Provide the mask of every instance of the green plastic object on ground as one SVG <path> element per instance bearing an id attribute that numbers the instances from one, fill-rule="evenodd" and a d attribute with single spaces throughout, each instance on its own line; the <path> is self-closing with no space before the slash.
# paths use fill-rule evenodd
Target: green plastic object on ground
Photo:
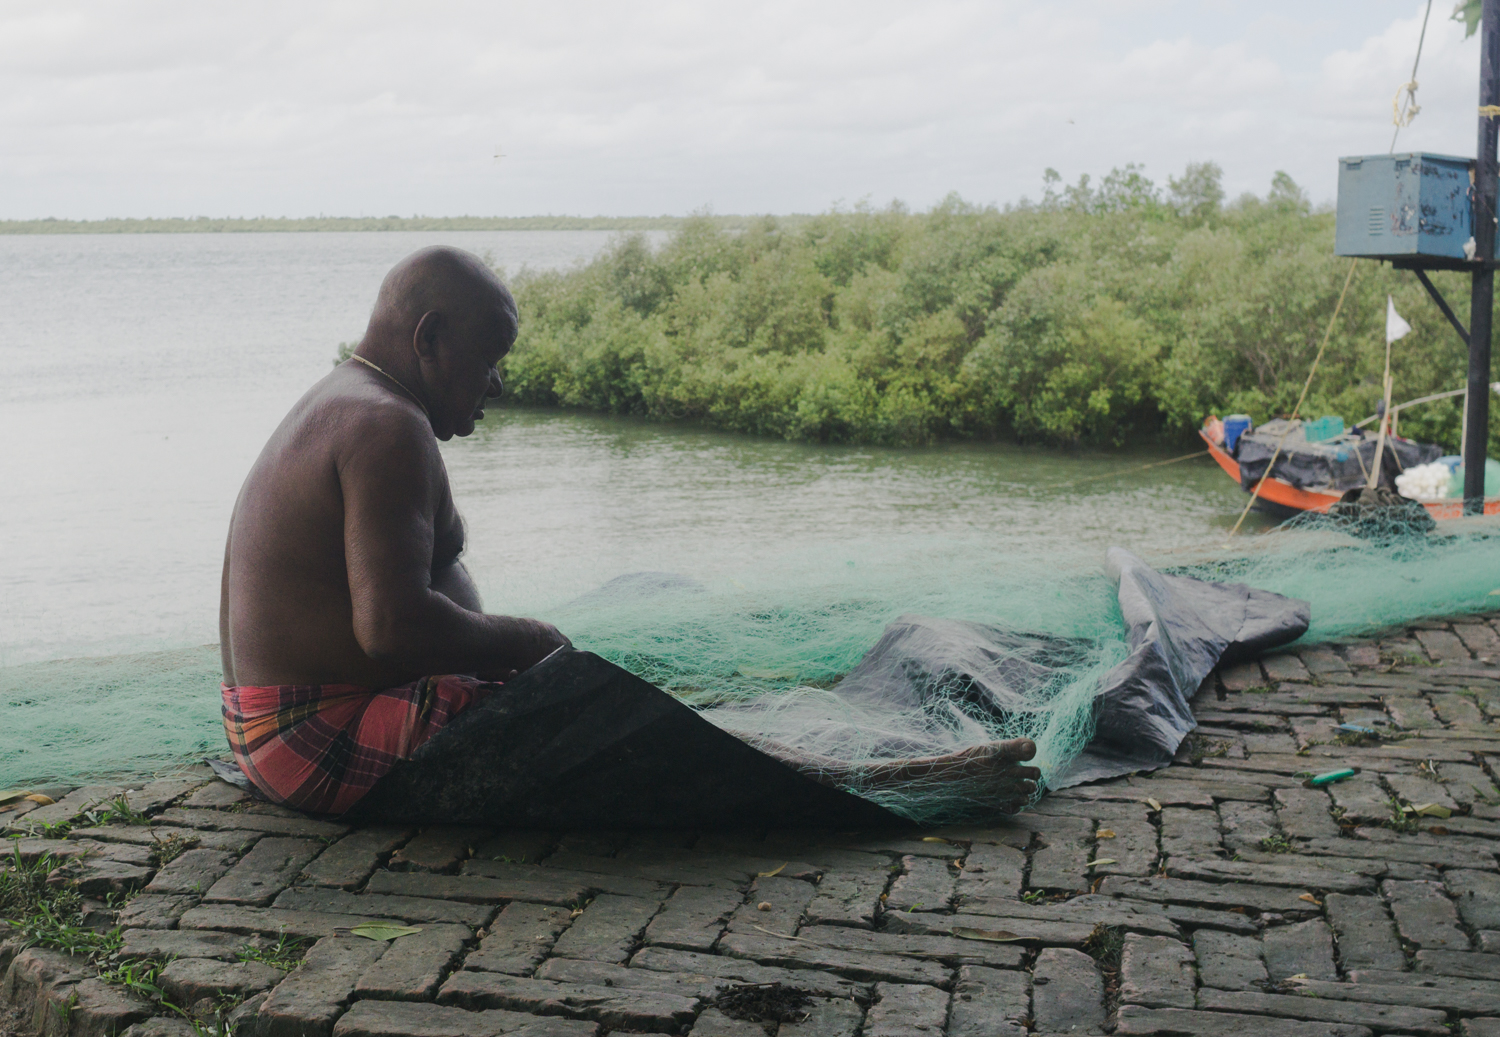
<path id="1" fill-rule="evenodd" d="M 1328 772 L 1314 776 L 1308 781 L 1311 786 L 1321 786 L 1344 780 L 1354 776 L 1358 769 L 1346 768 L 1336 771 Z"/>
<path id="2" fill-rule="evenodd" d="M 1315 420 L 1305 422 L 1303 428 L 1305 438 L 1307 442 L 1312 443 L 1320 442 L 1335 438 L 1343 434 L 1345 426 L 1341 416 L 1325 416 Z"/>

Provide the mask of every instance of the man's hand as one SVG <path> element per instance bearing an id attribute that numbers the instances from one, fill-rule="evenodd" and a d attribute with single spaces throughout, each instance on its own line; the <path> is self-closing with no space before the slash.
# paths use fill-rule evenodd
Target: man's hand
<path id="1" fill-rule="evenodd" d="M 524 646 L 521 650 L 521 658 L 516 668 L 501 669 L 478 673 L 481 679 L 503 682 L 513 679 L 525 670 L 529 669 L 561 648 L 573 648 L 571 641 L 552 625 L 535 619 L 516 619 L 512 621 L 520 627 Z"/>

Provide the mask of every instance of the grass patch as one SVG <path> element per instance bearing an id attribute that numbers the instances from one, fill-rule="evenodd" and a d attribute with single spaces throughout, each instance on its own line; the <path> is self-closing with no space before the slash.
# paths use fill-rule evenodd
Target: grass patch
<path id="1" fill-rule="evenodd" d="M 236 954 L 236 960 L 243 962 L 258 962 L 287 973 L 296 968 L 305 954 L 308 941 L 288 936 L 284 931 L 273 945 L 263 946 L 248 944 Z"/>
<path id="2" fill-rule="evenodd" d="M 10 926 L 24 948 L 36 946 L 58 951 L 88 962 L 102 981 L 120 988 L 190 1023 L 198 1037 L 232 1037 L 233 1029 L 226 1018 L 240 1000 L 221 997 L 215 1007 L 215 1018 L 209 1022 L 195 1018 L 186 1010 L 166 1000 L 159 979 L 169 961 L 157 958 L 120 961 L 115 957 L 124 941 L 119 926 L 104 931 L 84 924 L 85 901 L 75 889 L 48 884 L 60 862 L 50 854 L 42 854 L 29 864 L 23 859 L 17 842 L 0 874 L 0 920 Z M 58 1006 L 59 1020 L 67 1029 L 73 1001 Z M 284 954 L 290 949 L 284 938 L 276 947 Z M 118 901 L 111 897 L 110 907 L 118 907 Z"/>
<path id="3" fill-rule="evenodd" d="M 1283 834 L 1275 834 L 1261 840 L 1259 845 L 1263 852 L 1275 854 L 1283 854 L 1295 852 L 1295 845 Z"/>
<path id="4" fill-rule="evenodd" d="M 159 868 L 180 856 L 192 843 L 193 837 L 175 833 L 163 839 L 156 838 L 153 833 L 153 845 L 149 852 L 149 859 L 152 867 Z"/>
<path id="5" fill-rule="evenodd" d="M 1393 796 L 1388 800 L 1392 811 L 1392 817 L 1382 824 L 1398 833 L 1405 834 L 1416 833 L 1419 829 L 1419 822 L 1416 814 L 1408 814 L 1397 797 Z"/>
<path id="6" fill-rule="evenodd" d="M 1200 765 L 1205 758 L 1217 758 L 1226 756 L 1230 748 L 1230 743 L 1223 740 L 1210 740 L 1202 738 L 1194 734 L 1187 737 L 1187 746 L 1189 759 L 1193 766 Z"/>
<path id="7" fill-rule="evenodd" d="M 1105 971 L 1118 970 L 1124 939 L 1124 931 L 1121 927 L 1098 923 L 1082 945 L 1085 952 L 1095 959 Z"/>
<path id="8" fill-rule="evenodd" d="M 73 889 L 48 886 L 48 879 L 59 863 L 49 854 L 43 854 L 29 864 L 22 858 L 18 842 L 11 853 L 7 871 L 0 873 L 0 918 L 20 937 L 23 947 L 39 946 L 56 950 L 94 962 L 102 961 L 117 950 L 121 941 L 120 931 L 116 929 L 102 933 L 83 924 L 83 898 Z"/>
<path id="9" fill-rule="evenodd" d="M 122 794 L 101 808 L 96 807 L 84 812 L 81 817 L 90 821 L 92 826 L 101 826 L 111 824 L 121 824 L 133 826 L 146 826 L 152 823 L 145 813 L 131 806 L 126 795 Z"/>
<path id="10" fill-rule="evenodd" d="M 42 822 L 28 826 L 31 835 L 55 839 L 66 837 L 75 827 L 101 827 L 112 824 L 121 824 L 133 826 L 144 826 L 152 824 L 151 819 L 143 812 L 131 806 L 126 795 L 122 794 L 107 802 L 94 805 L 72 818 L 51 822 Z"/>
<path id="11" fill-rule="evenodd" d="M 1097 962 L 1104 981 L 1106 1008 L 1111 1014 L 1118 1005 L 1119 997 L 1121 959 L 1125 934 L 1121 927 L 1098 923 L 1081 947 Z"/>
<path id="12" fill-rule="evenodd" d="M 165 995 L 160 986 L 160 976 L 168 963 L 168 959 L 152 958 L 116 962 L 100 970 L 99 979 L 149 1000 L 161 1002 Z"/>

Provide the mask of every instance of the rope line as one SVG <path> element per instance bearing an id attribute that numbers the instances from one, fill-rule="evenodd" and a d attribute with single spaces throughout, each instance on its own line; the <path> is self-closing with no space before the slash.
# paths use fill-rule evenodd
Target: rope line
<path id="1" fill-rule="evenodd" d="M 1281 437 L 1263 475 L 1257 482 L 1243 511 L 1226 539 L 1225 546 L 1235 536 L 1258 497 L 1262 487 L 1269 478 L 1287 437 L 1293 429 L 1293 425 L 1305 400 L 1320 362 L 1323 356 L 1357 268 L 1357 259 L 1352 261 L 1346 280 L 1297 403 L 1293 410 L 1286 430 Z"/>
<path id="2" fill-rule="evenodd" d="M 1393 99 L 1393 120 L 1395 127 L 1389 151 L 1393 153 L 1400 129 L 1410 124 L 1421 110 L 1416 101 L 1416 94 L 1418 83 L 1416 78 L 1432 4 L 1432 0 L 1428 0 L 1410 80 L 1398 89 Z M 1407 96 L 1402 99 L 1403 92 Z"/>
<path id="3" fill-rule="evenodd" d="M 1203 456 L 1209 452 L 1205 450 L 1200 450 L 1189 454 L 1162 461 L 1150 463 L 1136 467 L 1110 472 L 1098 475 L 1070 481 L 1061 485 L 1071 486 L 1128 474 Z"/>

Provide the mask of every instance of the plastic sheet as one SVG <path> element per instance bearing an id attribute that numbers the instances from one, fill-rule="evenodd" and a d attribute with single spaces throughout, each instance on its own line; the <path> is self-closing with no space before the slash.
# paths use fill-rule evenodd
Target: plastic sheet
<path id="1" fill-rule="evenodd" d="M 1098 646 L 1085 639 L 1030 633 L 969 621 L 910 616 L 897 619 L 851 671 L 832 687 L 771 692 L 695 711 L 655 686 L 589 652 L 560 652 L 448 726 L 379 783 L 354 816 L 387 820 L 533 826 L 880 825 L 905 820 L 931 823 L 982 819 L 995 813 L 993 797 L 971 780 L 923 779 L 894 788 L 865 785 L 855 776 L 834 787 L 814 770 L 789 767 L 750 744 L 772 741 L 807 755 L 856 763 L 944 754 L 1020 731 L 1073 750 L 1049 780 L 1053 788 L 1166 765 L 1195 723 L 1188 700 L 1219 660 L 1247 656 L 1298 637 L 1308 628 L 1308 604 L 1247 586 L 1161 574 L 1117 547 L 1108 553 L 1108 573 L 1116 581 L 1130 654 L 1100 675 Z M 642 576 L 619 586 L 652 592 L 674 584 Z"/>
<path id="2" fill-rule="evenodd" d="M 877 805 L 815 781 L 728 734 L 658 688 L 595 655 L 577 650 L 560 652 L 507 684 L 503 690 L 455 719 L 386 776 L 347 816 L 371 820 L 417 823 L 456 823 L 534 827 L 658 828 L 753 825 L 784 827 L 815 826 L 890 827 L 904 822 Z"/>

